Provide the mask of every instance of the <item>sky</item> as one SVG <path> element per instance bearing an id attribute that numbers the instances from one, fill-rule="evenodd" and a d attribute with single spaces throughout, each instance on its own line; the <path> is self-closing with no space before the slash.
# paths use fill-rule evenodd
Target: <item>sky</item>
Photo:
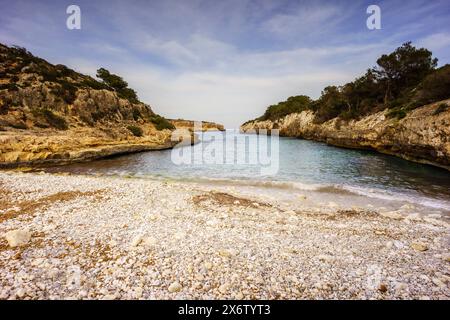
<path id="1" fill-rule="evenodd" d="M 341 85 L 352 80 L 376 64 L 377 57 L 384 53 L 389 53 L 406 41 L 412 41 L 413 45 L 430 49 L 439 60 L 439 65 L 450 63 L 450 0 L 355 1 L 222 0 L 138 1 L 100 0 L 42 1 L 0 0 L 0 42 L 4 44 L 24 46 L 34 54 L 54 64 L 62 63 L 77 71 L 95 76 L 97 68 L 103 67 L 123 77 L 137 92 L 140 99 L 151 106 L 154 111 L 166 117 L 220 122 L 228 128 L 238 128 L 243 122 L 261 115 L 267 107 L 294 95 L 305 94 L 316 99 L 326 85 Z M 70 30 L 66 27 L 67 7 L 73 3 L 81 8 L 81 30 Z M 368 5 L 377 4 L 381 10 L 381 30 L 369 30 L 366 25 Z"/>

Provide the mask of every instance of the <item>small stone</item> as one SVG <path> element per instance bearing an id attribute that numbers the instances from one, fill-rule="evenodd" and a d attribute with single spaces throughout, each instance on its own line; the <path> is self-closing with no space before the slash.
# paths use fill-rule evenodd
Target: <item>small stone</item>
<path id="1" fill-rule="evenodd" d="M 222 284 L 218 289 L 220 293 L 225 294 L 228 290 L 230 286 L 228 283 L 224 283 L 226 284 Z"/>
<path id="2" fill-rule="evenodd" d="M 207 270 L 211 270 L 213 266 L 212 263 L 208 262 L 204 262 L 206 263 L 204 265 Z"/>
<path id="3" fill-rule="evenodd" d="M 172 293 L 173 293 L 181 291 L 182 287 L 181 283 L 175 282 L 173 283 L 168 287 L 168 291 Z"/>
<path id="4" fill-rule="evenodd" d="M 153 237 L 149 237 L 151 236 L 147 237 L 146 237 L 142 239 L 142 243 L 145 247 L 149 248 L 154 246 L 158 243 L 156 239 Z"/>
<path id="5" fill-rule="evenodd" d="M 31 238 L 31 232 L 27 230 L 12 230 L 14 231 L 10 231 L 5 234 L 5 237 L 10 247 L 17 247 L 26 245 L 30 240 Z"/>
<path id="6" fill-rule="evenodd" d="M 307 198 L 305 195 L 301 194 L 297 196 L 299 197 L 298 198 L 301 200 L 306 200 Z"/>
<path id="7" fill-rule="evenodd" d="M 133 240 L 132 239 L 131 246 L 135 247 L 139 245 L 142 242 L 143 238 L 141 235 L 136 236 Z"/>
<path id="8" fill-rule="evenodd" d="M 244 296 L 242 292 L 238 292 L 235 296 L 235 299 L 240 300 L 241 300 L 245 297 Z"/>
<path id="9" fill-rule="evenodd" d="M 387 286 L 385 284 L 381 283 L 378 288 L 379 291 L 383 293 L 387 292 Z"/>
<path id="10" fill-rule="evenodd" d="M 435 285 L 441 288 L 442 288 L 446 287 L 445 283 L 441 281 L 441 280 L 437 278 L 433 278 L 432 281 Z"/>
<path id="11" fill-rule="evenodd" d="M 232 256 L 232 252 L 229 250 L 220 250 L 219 253 L 220 256 L 228 258 Z"/>
<path id="12" fill-rule="evenodd" d="M 398 249 L 400 249 L 404 248 L 405 245 L 403 244 L 404 243 L 398 240 L 394 240 L 393 242 L 394 246 Z"/>
<path id="13" fill-rule="evenodd" d="M 332 262 L 336 259 L 333 256 L 329 255 L 319 255 L 317 256 L 318 260 L 326 262 Z"/>
<path id="14" fill-rule="evenodd" d="M 143 294 L 143 289 L 140 287 L 136 287 L 134 290 L 134 294 L 137 299 L 141 298 Z"/>
<path id="15" fill-rule="evenodd" d="M 403 218 L 403 216 L 397 212 L 393 211 L 391 212 L 384 212 L 380 213 L 381 216 L 389 218 L 396 220 L 399 220 Z"/>
<path id="16" fill-rule="evenodd" d="M 396 291 L 398 292 L 405 291 L 409 288 L 408 287 L 405 283 L 397 283 L 396 286 Z"/>
<path id="17" fill-rule="evenodd" d="M 417 251 L 421 251 L 421 252 L 429 250 L 428 249 L 428 248 L 426 244 L 418 242 L 415 242 L 411 244 L 411 247 Z"/>
<path id="18" fill-rule="evenodd" d="M 20 298 L 23 298 L 25 295 L 25 290 L 22 288 L 18 289 L 16 292 L 16 296 Z"/>
<path id="19" fill-rule="evenodd" d="M 413 213 L 411 214 L 407 215 L 405 219 L 407 220 L 416 221 L 420 221 L 422 220 L 419 213 Z"/>

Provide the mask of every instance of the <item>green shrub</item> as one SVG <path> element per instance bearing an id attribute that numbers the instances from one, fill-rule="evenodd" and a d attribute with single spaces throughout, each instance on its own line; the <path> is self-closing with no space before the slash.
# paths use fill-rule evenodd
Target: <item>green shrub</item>
<path id="1" fill-rule="evenodd" d="M 129 88 L 122 88 L 124 89 L 119 89 L 116 91 L 119 97 L 125 99 L 126 99 L 132 103 L 138 103 L 140 102 L 135 91 L 133 89 Z"/>
<path id="2" fill-rule="evenodd" d="M 128 87 L 128 83 L 121 77 L 117 75 L 111 73 L 107 70 L 103 68 L 97 69 L 97 77 L 101 79 L 105 85 L 115 90 L 119 97 L 126 99 L 132 103 L 138 103 L 139 101 L 136 92 L 132 89 Z"/>
<path id="3" fill-rule="evenodd" d="M 443 103 L 439 104 L 438 106 L 433 113 L 433 115 L 437 115 L 448 110 L 449 108 L 449 106 L 447 104 Z"/>
<path id="4" fill-rule="evenodd" d="M 112 91 L 112 89 L 103 83 L 96 80 L 90 77 L 88 77 L 83 80 L 82 79 L 81 86 L 83 87 L 96 90 L 107 90 Z"/>
<path id="5" fill-rule="evenodd" d="M 94 122 L 98 122 L 98 121 L 102 120 L 108 116 L 108 112 L 99 110 L 100 111 L 98 111 L 91 113 L 92 119 Z"/>
<path id="6" fill-rule="evenodd" d="M 132 112 L 134 121 L 136 121 L 141 118 L 142 118 L 141 112 L 140 112 L 138 108 L 133 108 L 133 111 Z"/>
<path id="7" fill-rule="evenodd" d="M 143 132 L 142 128 L 138 127 L 139 126 L 130 125 L 126 127 L 128 128 L 127 129 L 132 132 L 133 135 L 137 137 L 141 137 L 143 136 Z"/>
<path id="8" fill-rule="evenodd" d="M 416 105 L 420 106 L 450 98 L 450 65 L 445 65 L 434 72 L 427 76 L 424 80 L 419 86 L 414 98 Z"/>
<path id="9" fill-rule="evenodd" d="M 55 70 L 51 68 L 42 68 L 40 71 L 40 73 L 43 77 L 44 81 L 52 82 L 56 82 L 58 78 L 58 72 Z"/>
<path id="10" fill-rule="evenodd" d="M 406 111 L 402 109 L 393 109 L 387 113 L 386 116 L 389 118 L 396 118 L 400 120 L 401 119 L 405 117 L 406 117 Z"/>
<path id="11" fill-rule="evenodd" d="M 10 122 L 9 125 L 10 126 L 17 129 L 24 129 L 22 130 L 28 129 L 27 125 L 22 121 L 17 121 L 19 122 Z"/>
<path id="12" fill-rule="evenodd" d="M 75 101 L 78 88 L 71 83 L 67 81 L 64 80 L 59 82 L 59 86 L 57 83 L 51 90 L 51 93 L 55 95 L 56 97 L 61 99 L 68 104 L 72 104 Z"/>
<path id="13" fill-rule="evenodd" d="M 0 90 L 5 90 L 5 89 L 9 91 L 18 91 L 19 88 L 18 87 L 15 83 L 7 83 L 3 84 L 0 84 Z"/>
<path id="14" fill-rule="evenodd" d="M 156 129 L 160 131 L 165 129 L 174 130 L 175 128 L 175 126 L 173 124 L 163 117 L 159 115 L 152 115 L 149 120 L 154 124 Z"/>
<path id="15" fill-rule="evenodd" d="M 68 129 L 68 125 L 66 120 L 62 117 L 56 114 L 51 110 L 47 109 L 34 109 L 33 111 L 32 109 L 32 114 L 36 117 L 40 117 L 44 118 L 47 123 L 52 127 L 56 128 L 60 130 L 66 130 Z"/>
<path id="16" fill-rule="evenodd" d="M 285 101 L 278 103 L 279 104 L 269 106 L 260 120 L 275 120 L 283 117 L 289 114 L 294 113 L 298 113 L 305 110 L 309 108 L 312 101 L 309 97 L 304 95 L 299 95 L 301 96 L 296 96 L 290 97 Z"/>
<path id="17" fill-rule="evenodd" d="M 81 121 L 90 126 L 94 126 L 94 121 L 91 114 L 87 113 L 81 113 L 79 117 Z"/>

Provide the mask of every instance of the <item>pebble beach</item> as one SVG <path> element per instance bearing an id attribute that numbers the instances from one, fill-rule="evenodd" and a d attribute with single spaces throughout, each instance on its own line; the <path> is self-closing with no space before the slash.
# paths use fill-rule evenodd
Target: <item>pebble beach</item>
<path id="1" fill-rule="evenodd" d="M 385 211 L 374 208 L 356 208 L 350 203 L 346 206 L 331 204 L 318 207 L 305 206 L 306 196 L 300 195 L 288 203 L 242 187 L 237 187 L 133 178 L 2 171 L 0 175 L 0 299 L 450 299 L 450 238 L 448 217 L 419 211 L 413 206 L 403 206 L 395 210 Z"/>

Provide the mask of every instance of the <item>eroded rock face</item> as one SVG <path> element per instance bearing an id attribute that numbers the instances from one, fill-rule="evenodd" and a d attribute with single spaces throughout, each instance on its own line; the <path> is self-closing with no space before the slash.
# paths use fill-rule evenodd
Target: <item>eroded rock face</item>
<path id="1" fill-rule="evenodd" d="M 418 108 L 408 113 L 406 117 L 400 120 L 386 117 L 387 110 L 370 115 L 358 120 L 345 121 L 335 118 L 322 124 L 314 124 L 314 113 L 310 111 L 290 114 L 276 121 L 251 121 L 241 126 L 241 132 L 258 132 L 262 129 L 270 130 L 278 129 L 281 136 L 295 137 L 325 142 L 332 145 L 351 148 L 375 150 L 380 152 L 397 156 L 409 160 L 439 166 L 450 170 L 450 108 L 440 113 L 435 112 L 438 106 L 443 103 L 450 105 L 450 99 Z"/>
<path id="2" fill-rule="evenodd" d="M 17 247 L 26 245 L 30 240 L 32 235 L 30 231 L 26 230 L 13 230 L 11 231 L 10 231 L 5 234 L 5 238 L 7 241 L 9 246 L 12 247 Z"/>
<path id="3" fill-rule="evenodd" d="M 0 45 L 0 168 L 49 164 L 62 164 L 78 161 L 85 161 L 108 156 L 141 151 L 170 148 L 180 141 L 172 141 L 172 127 L 168 126 L 158 131 L 156 123 L 167 120 L 155 114 L 150 106 L 130 97 L 126 98 L 104 84 L 88 76 L 76 72 L 61 65 L 54 65 L 23 51 Z M 193 133 L 187 130 L 180 139 L 193 142 Z"/>
<path id="4" fill-rule="evenodd" d="M 223 125 L 216 123 L 213 122 L 201 121 L 202 131 L 225 131 L 225 129 Z M 193 130 L 196 123 L 196 122 L 192 120 L 176 119 L 172 119 L 174 120 L 169 120 L 178 128 L 186 128 L 192 130 Z"/>
<path id="5" fill-rule="evenodd" d="M 90 160 L 117 154 L 173 147 L 171 139 L 171 130 L 156 130 L 154 124 L 149 120 L 154 114 L 150 107 L 142 103 L 131 103 L 127 100 L 119 98 L 114 92 L 106 90 L 79 89 L 72 104 L 63 103 L 51 94 L 47 95 L 42 93 L 48 91 L 48 82 L 34 87 L 28 87 L 12 92 L 0 92 L 0 99 L 9 99 L 8 111 L 0 115 L 0 120 L 3 124 L 0 134 L 0 167 L 9 167 L 40 164 L 61 164 L 69 162 Z M 66 124 L 65 130 L 51 127 L 43 116 L 35 110 L 49 110 Z M 129 126 L 138 127 L 143 131 L 142 136 L 136 136 L 129 130 Z"/>

